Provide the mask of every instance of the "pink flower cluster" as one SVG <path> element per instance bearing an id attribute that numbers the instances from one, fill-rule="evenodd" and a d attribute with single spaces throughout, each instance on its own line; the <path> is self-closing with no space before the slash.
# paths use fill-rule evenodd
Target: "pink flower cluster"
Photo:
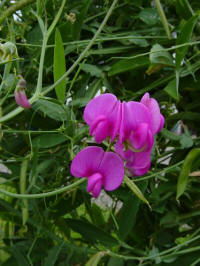
<path id="1" fill-rule="evenodd" d="M 131 101 L 122 103 L 112 94 L 106 93 L 108 94 L 103 94 L 91 100 L 84 109 L 84 119 L 90 128 L 90 135 L 92 135 L 97 143 L 100 143 L 107 138 L 110 138 L 112 143 L 116 139 L 115 148 L 116 153 L 110 152 L 104 152 L 100 147 L 89 147 L 81 151 L 74 159 L 71 166 L 71 173 L 76 177 L 88 177 L 88 184 L 87 191 L 92 193 L 94 197 L 98 197 L 102 187 L 103 186 L 105 190 L 115 190 L 121 183 L 124 176 L 124 164 L 132 176 L 139 176 L 145 174 L 151 166 L 151 154 L 154 143 L 154 135 L 158 133 L 163 127 L 164 123 L 164 118 L 160 112 L 159 106 L 156 100 L 150 97 L 148 92 L 143 96 L 140 102 Z"/>

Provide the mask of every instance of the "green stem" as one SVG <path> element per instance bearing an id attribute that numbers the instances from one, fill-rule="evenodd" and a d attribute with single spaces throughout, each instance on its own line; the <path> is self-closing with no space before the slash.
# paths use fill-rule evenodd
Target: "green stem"
<path id="1" fill-rule="evenodd" d="M 179 249 L 184 246 L 188 245 L 188 244 L 193 242 L 199 239 L 200 237 L 200 236 L 196 236 L 198 237 L 194 237 L 194 238 L 184 242 L 184 243 L 171 248 L 164 251 L 156 254 L 154 255 L 143 257 L 127 256 L 112 252 L 113 251 L 107 251 L 107 254 L 113 257 L 117 257 L 121 258 L 125 260 L 134 260 L 143 261 L 150 260 L 154 259 L 153 260 L 157 257 L 164 257 L 171 256 L 177 254 L 184 254 L 184 252 L 188 253 L 189 252 L 195 251 L 200 249 L 200 247 L 191 248 L 180 251 L 175 251 L 178 249 Z M 166 254 L 170 252 L 171 252 L 174 251 L 174 253 L 170 254 Z M 167 256 L 164 256 L 165 255 Z"/>
<path id="2" fill-rule="evenodd" d="M 47 29 L 45 29 L 43 37 L 42 51 L 41 52 L 39 68 L 39 72 L 37 84 L 36 90 L 34 96 L 30 99 L 30 103 L 31 103 L 31 99 L 34 100 L 32 99 L 37 99 L 39 96 L 40 92 L 42 88 L 43 71 L 44 63 L 45 53 L 46 47 L 48 40 L 48 36 L 46 30 Z"/>
<path id="3" fill-rule="evenodd" d="M 96 39 L 102 30 L 110 16 L 114 8 L 118 1 L 119 0 L 114 0 L 112 4 L 105 17 L 100 26 L 93 37 L 89 43 L 83 51 L 78 58 L 74 63 L 63 76 L 59 79 L 51 86 L 41 93 L 41 95 L 45 95 L 51 91 L 53 89 L 64 79 L 72 72 L 85 56 L 91 47 L 94 43 Z M 22 107 L 19 107 L 7 114 L 1 118 L 0 119 L 0 123 L 8 120 L 12 118 L 20 113 L 24 110 Z M 41 81 L 39 79 L 37 86 L 37 96 L 36 93 L 29 99 L 29 101 L 31 104 L 37 100 L 39 96 L 40 85 Z"/>
<path id="4" fill-rule="evenodd" d="M 149 179 L 156 176 L 160 175 L 160 174 L 169 172 L 170 170 L 175 168 L 176 167 L 181 165 L 182 163 L 183 165 L 184 160 L 181 161 L 171 166 L 167 167 L 164 169 L 158 172 L 156 172 L 153 174 L 143 177 L 139 177 L 134 179 L 134 182 L 137 182 Z"/>
<path id="5" fill-rule="evenodd" d="M 10 72 L 11 66 L 12 66 L 12 62 L 10 62 L 6 64 L 4 68 L 4 72 L 2 80 L 0 87 L 0 93 L 3 88 L 4 86 L 4 83 L 7 77 Z"/>
<path id="6" fill-rule="evenodd" d="M 157 38 L 163 39 L 167 39 L 167 37 L 163 36 L 156 36 L 158 35 L 152 36 L 145 35 L 141 36 L 135 35 L 131 35 L 131 32 L 130 35 L 124 36 L 120 36 L 116 34 L 114 37 L 105 37 L 99 38 L 95 40 L 95 43 L 102 42 L 118 40 L 122 40 L 139 39 L 159 39 Z M 91 41 L 87 39 L 84 40 L 74 41 L 67 42 L 63 42 L 63 46 L 74 45 L 84 46 L 88 44 Z M 43 46 L 39 44 L 21 43 L 16 43 L 17 46 L 35 47 L 41 47 Z M 51 44 L 46 46 L 48 47 L 46 48 L 54 48 L 55 46 L 55 44 Z M 7 41 L 4 39 L 0 38 L 0 41 Z M 192 44 L 193 44 L 193 42 L 189 43 Z M 195 43 L 196 45 L 196 42 Z"/>
<path id="7" fill-rule="evenodd" d="M 10 16 L 15 12 L 18 10 L 24 9 L 22 8 L 34 2 L 36 1 L 34 0 L 22 0 L 20 1 L 15 4 L 11 6 L 3 12 L 0 18 L 0 26 L 6 18 Z"/>
<path id="8" fill-rule="evenodd" d="M 169 40 L 170 39 L 171 39 L 170 31 L 168 26 L 168 22 L 167 20 L 161 4 L 160 1 L 161 0 L 155 0 L 155 2 L 158 12 L 160 16 L 161 21 L 166 32 L 166 34 Z"/>
<path id="9" fill-rule="evenodd" d="M 67 186 L 61 188 L 53 191 L 43 193 L 33 194 L 20 194 L 9 192 L 3 189 L 0 189 L 0 193 L 1 193 L 8 196 L 20 199 L 29 199 L 44 198 L 56 195 L 61 193 L 66 192 L 77 187 L 81 184 L 85 182 L 85 179 L 81 179 L 76 182 Z"/>
<path id="10" fill-rule="evenodd" d="M 20 177 L 20 192 L 21 194 L 25 193 L 26 189 L 26 180 L 28 164 L 29 160 L 27 158 L 25 159 L 24 159 L 21 166 Z M 23 225 L 25 225 L 27 220 L 28 220 L 28 203 L 27 199 L 23 199 L 22 204 L 22 217 Z"/>
<path id="11" fill-rule="evenodd" d="M 56 25 L 61 15 L 66 2 L 66 0 L 63 0 L 60 8 L 57 14 L 49 28 L 47 32 L 47 39 L 48 39 Z"/>

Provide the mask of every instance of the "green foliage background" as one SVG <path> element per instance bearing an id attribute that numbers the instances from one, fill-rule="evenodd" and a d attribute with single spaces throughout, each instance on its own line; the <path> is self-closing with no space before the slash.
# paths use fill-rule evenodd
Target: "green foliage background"
<path id="1" fill-rule="evenodd" d="M 0 260 L 2 266 L 51 265 L 107 265 L 111 266 L 134 265 L 198 265 L 200 245 L 200 203 L 199 199 L 200 187 L 199 171 L 200 157 L 200 65 L 199 40 L 200 26 L 199 16 L 200 4 L 199 0 L 177 0 L 161 1 L 127 0 L 116 1 L 106 0 L 69 0 L 17 1 L 13 4 L 9 0 L 0 1 L 0 40 L 2 44 L 9 40 L 16 44 L 19 57 L 0 63 L 0 162 L 7 167 L 7 171 L 0 170 Z M 70 175 L 69 169 L 72 158 L 83 148 L 94 143 L 88 133 L 88 127 L 84 124 L 80 127 L 79 123 L 83 123 L 83 108 L 97 93 L 106 91 L 116 95 L 121 100 L 139 100 L 147 90 L 158 101 L 166 121 L 165 127 L 157 137 L 152 156 L 152 168 L 144 177 L 133 178 L 135 182 L 151 205 L 152 211 L 124 184 L 117 190 L 107 193 L 111 200 L 93 201 L 86 191 L 84 183 L 67 187 L 77 181 Z M 27 80 L 27 94 L 30 99 L 33 108 L 26 110 L 16 106 L 13 95 L 19 73 Z M 30 199 L 22 194 L 38 194 Z M 53 196 L 47 197 L 49 191 L 55 191 Z M 54 83 L 64 74 L 61 82 Z M 106 148 L 108 143 L 104 142 L 101 147 Z M 22 4 L 18 9 L 16 4 Z M 8 9 L 12 4 L 14 9 Z M 92 39 L 95 33 L 99 35 Z"/>

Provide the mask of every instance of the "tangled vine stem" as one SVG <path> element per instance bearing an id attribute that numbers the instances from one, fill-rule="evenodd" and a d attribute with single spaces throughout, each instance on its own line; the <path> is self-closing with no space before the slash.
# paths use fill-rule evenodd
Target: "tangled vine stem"
<path id="1" fill-rule="evenodd" d="M 89 50 L 95 42 L 95 41 L 100 33 L 101 32 L 115 7 L 116 3 L 117 5 L 118 0 L 114 0 L 102 22 L 100 26 L 89 43 L 77 59 L 70 68 L 66 71 L 64 75 L 59 79 L 51 86 L 41 93 L 41 96 L 43 96 L 50 92 L 53 89 L 64 79 L 72 72 L 86 55 Z M 17 107 L 16 109 L 7 114 L 0 118 L 0 123 L 4 122 L 14 117 L 20 113 L 24 110 L 22 107 Z M 28 100 L 31 104 L 35 102 L 40 96 L 38 92 L 39 88 L 41 92 L 41 87 L 38 85 L 42 85 L 40 81 L 39 80 L 36 91 L 33 96 Z M 44 48 L 42 50 L 46 49 L 47 42 L 46 38 L 44 41 L 43 39 L 43 46 Z M 40 65 L 42 61 L 43 63 L 45 54 L 44 52 L 40 55 L 44 58 L 40 58 Z M 51 24 L 55 27 L 55 22 Z M 38 68 L 40 69 L 43 67 L 41 66 Z M 39 77 L 41 77 L 41 74 L 39 74 Z M 52 27 L 51 30 L 52 32 Z M 46 37 L 48 36 L 43 36 Z"/>
<path id="2" fill-rule="evenodd" d="M 3 195 L 9 196 L 14 198 L 23 199 L 29 199 L 44 198 L 56 195 L 61 193 L 66 192 L 77 187 L 81 184 L 85 182 L 85 179 L 81 179 L 76 182 L 67 186 L 61 188 L 53 191 L 41 193 L 35 194 L 21 194 L 9 192 L 3 189 L 0 189 L 0 193 L 5 194 Z"/>
<path id="3" fill-rule="evenodd" d="M 179 249 L 183 247 L 188 245 L 188 244 L 200 239 L 200 235 L 196 235 L 198 236 L 192 238 L 188 240 L 183 243 L 168 249 L 159 253 L 144 257 L 129 256 L 118 254 L 120 253 L 115 253 L 111 251 L 110 250 L 106 252 L 109 256 L 121 258 L 125 260 L 135 260 L 142 261 L 153 260 L 158 257 L 166 258 L 169 257 L 180 254 L 183 254 L 200 250 L 200 247 L 194 247 L 182 250 L 183 251 L 179 251 Z M 170 254 L 168 253 L 173 252 Z"/>
<path id="4" fill-rule="evenodd" d="M 6 18 L 10 16 L 15 12 L 18 10 L 19 10 L 28 5 L 35 2 L 35 0 L 22 0 L 18 2 L 7 9 L 8 10 L 3 11 L 2 15 L 0 17 L 0 26 Z"/>

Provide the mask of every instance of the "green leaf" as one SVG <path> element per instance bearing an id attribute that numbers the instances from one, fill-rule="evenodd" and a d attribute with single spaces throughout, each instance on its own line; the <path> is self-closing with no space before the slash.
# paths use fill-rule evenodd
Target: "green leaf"
<path id="1" fill-rule="evenodd" d="M 94 65 L 90 64 L 85 64 L 82 66 L 82 70 L 86 72 L 86 73 L 90 73 L 91 76 L 101 77 L 102 76 L 102 72 L 100 68 Z"/>
<path id="2" fill-rule="evenodd" d="M 81 8 L 81 11 L 79 15 L 77 17 L 76 15 L 76 20 L 74 24 L 72 25 L 73 37 L 74 40 L 79 40 L 80 38 L 81 29 L 85 18 L 87 14 L 87 12 L 91 2 L 91 0 L 85 0 Z"/>
<path id="3" fill-rule="evenodd" d="M 198 112 L 180 112 L 175 114 L 174 114 L 168 117 L 168 120 L 183 120 L 196 121 L 200 121 L 200 116 Z"/>
<path id="4" fill-rule="evenodd" d="M 161 132 L 162 135 L 166 138 L 173 141 L 180 141 L 181 137 L 181 136 L 174 133 L 164 128 L 163 128 Z"/>
<path id="5" fill-rule="evenodd" d="M 191 17 L 185 24 L 181 30 L 178 36 L 177 40 L 176 45 L 185 44 L 183 43 L 188 43 L 191 39 L 192 33 L 195 25 L 199 16 L 198 15 L 194 15 L 196 16 Z M 181 65 L 182 60 L 183 60 L 188 48 L 188 46 L 182 46 L 184 47 L 177 48 L 176 51 L 176 68 L 178 71 Z"/>
<path id="6" fill-rule="evenodd" d="M 159 16 L 156 9 L 150 8 L 145 8 L 138 14 L 140 15 L 138 15 L 141 20 L 148 25 L 152 26 L 156 24 L 160 21 Z"/>
<path id="7" fill-rule="evenodd" d="M 114 246 L 118 244 L 118 241 L 109 234 L 101 229 L 88 222 L 87 222 L 80 220 L 71 219 L 67 219 L 65 220 L 70 228 L 76 232 L 77 232 L 82 235 L 85 239 L 93 243 L 97 243 L 99 242 L 104 245 L 107 246 Z"/>
<path id="8" fill-rule="evenodd" d="M 125 200 L 124 199 L 123 206 L 120 210 L 119 218 L 117 222 L 118 222 L 119 228 L 118 235 L 121 240 L 124 241 L 132 229 L 136 221 L 136 216 L 138 212 L 141 201 L 140 200 L 138 197 L 132 194 Z M 148 183 L 145 180 L 140 186 L 141 192 L 143 193 L 146 189 Z M 125 217 L 128 217 L 128 219 L 125 219 Z"/>
<path id="9" fill-rule="evenodd" d="M 176 79 L 174 79 L 170 81 L 164 89 L 164 91 L 168 93 L 169 95 L 170 96 L 176 100 L 180 99 L 179 98 L 179 95 L 177 90 L 176 87 Z"/>
<path id="10" fill-rule="evenodd" d="M 107 266 L 124 266 L 124 262 L 123 259 L 114 257 L 111 257 L 108 262 Z"/>
<path id="11" fill-rule="evenodd" d="M 108 73 L 108 76 L 112 76 L 117 74 L 129 71 L 138 70 L 147 67 L 149 64 L 149 59 L 146 57 L 139 57 L 141 58 L 129 59 L 124 59 L 120 60 L 113 65 L 112 66 Z"/>
<path id="12" fill-rule="evenodd" d="M 183 27 L 180 32 L 177 40 L 176 45 L 180 45 L 186 43 L 188 43 L 190 40 L 191 39 L 193 30 L 199 16 L 200 15 L 195 15 L 188 20 Z M 184 47 L 177 48 L 176 51 L 176 93 L 178 96 L 179 82 L 179 74 L 182 61 L 184 58 L 186 54 L 188 47 L 189 46 L 182 46 Z"/>
<path id="13" fill-rule="evenodd" d="M 161 259 L 159 255 L 159 249 L 157 247 L 153 246 L 154 247 L 150 250 L 148 255 L 151 256 L 155 256 L 155 260 L 154 258 L 155 261 L 155 264 L 160 264 L 161 263 Z"/>
<path id="14" fill-rule="evenodd" d="M 51 249 L 50 249 L 46 258 L 45 259 L 44 266 L 54 266 L 58 257 L 59 253 L 60 253 L 64 243 L 63 242 L 61 243 L 56 245 Z"/>
<path id="15" fill-rule="evenodd" d="M 151 52 L 150 55 L 150 62 L 153 64 L 159 64 L 171 66 L 174 66 L 173 61 L 173 59 L 171 55 L 168 51 L 165 51 L 165 48 L 159 44 L 154 44 L 152 48 L 150 52 Z"/>
<path id="16" fill-rule="evenodd" d="M 194 15 L 194 12 L 188 0 L 176 0 L 175 3 L 176 11 L 180 17 L 186 20 L 190 18 L 190 17 Z"/>
<path id="17" fill-rule="evenodd" d="M 79 107 L 83 107 L 86 106 L 89 101 L 94 97 L 97 92 L 101 87 L 100 84 L 101 86 L 101 79 L 95 79 L 89 86 L 87 90 L 88 91 L 85 91 L 84 95 L 80 95 L 78 98 L 74 99 L 72 103 L 71 103 L 73 107 L 75 106 Z"/>
<path id="18" fill-rule="evenodd" d="M 181 137 L 180 141 L 181 147 L 185 149 L 185 148 L 189 148 L 193 146 L 193 141 L 191 137 L 192 136 L 189 136 L 185 134 L 184 133 Z"/>
<path id="19" fill-rule="evenodd" d="M 136 184 L 132 181 L 126 176 L 124 177 L 124 181 L 126 184 L 137 197 L 149 206 L 150 210 L 151 208 L 148 201 L 146 199 L 141 191 Z"/>
<path id="20" fill-rule="evenodd" d="M 37 0 L 37 13 L 38 17 L 42 17 L 42 9 L 43 11 L 41 0 Z"/>
<path id="21" fill-rule="evenodd" d="M 16 245 L 11 247 L 11 253 L 12 251 L 14 258 L 15 256 L 16 262 L 19 264 L 17 265 L 30 266 L 29 262 L 28 264 L 28 261 L 24 255 L 21 251 L 19 247 Z"/>
<path id="22" fill-rule="evenodd" d="M 54 58 L 54 65 L 53 69 L 54 73 L 54 82 L 55 82 L 66 72 L 65 57 L 64 49 L 62 40 L 61 35 L 58 29 L 56 29 L 55 38 Z M 66 85 L 66 79 L 64 79 L 55 87 L 56 93 L 58 100 L 64 103 L 65 99 Z"/>
<path id="23" fill-rule="evenodd" d="M 187 187 L 189 174 L 193 163 L 200 155 L 200 148 L 195 148 L 190 151 L 184 161 L 181 172 L 178 178 L 177 189 L 177 194 L 176 199 L 180 199 L 179 198 L 184 192 L 186 188 Z"/>
<path id="24" fill-rule="evenodd" d="M 101 259 L 104 255 L 104 253 L 103 252 L 99 252 L 97 253 L 90 258 L 89 261 L 84 265 L 87 266 L 97 266 Z"/>
<path id="25" fill-rule="evenodd" d="M 44 116 L 48 115 L 47 116 L 55 120 L 60 121 L 65 121 L 69 119 L 70 119 L 70 114 L 69 110 L 66 106 L 62 106 L 53 102 L 41 99 L 39 100 L 38 100 L 32 105 L 34 109 L 41 111 L 44 115 Z"/>
<path id="26" fill-rule="evenodd" d="M 59 134 L 44 134 L 42 135 L 37 137 L 33 139 L 32 143 L 33 147 L 36 146 L 34 147 L 43 148 L 50 148 L 57 145 L 62 143 L 66 141 L 68 139 L 64 136 Z"/>
<path id="27" fill-rule="evenodd" d="M 135 38 L 132 36 L 130 36 L 130 38 L 126 40 L 119 40 L 122 44 L 127 45 L 134 44 L 140 47 L 145 47 L 149 46 L 149 44 L 146 39 L 141 38 L 141 36 L 136 33 L 133 33 L 135 37 Z"/>

